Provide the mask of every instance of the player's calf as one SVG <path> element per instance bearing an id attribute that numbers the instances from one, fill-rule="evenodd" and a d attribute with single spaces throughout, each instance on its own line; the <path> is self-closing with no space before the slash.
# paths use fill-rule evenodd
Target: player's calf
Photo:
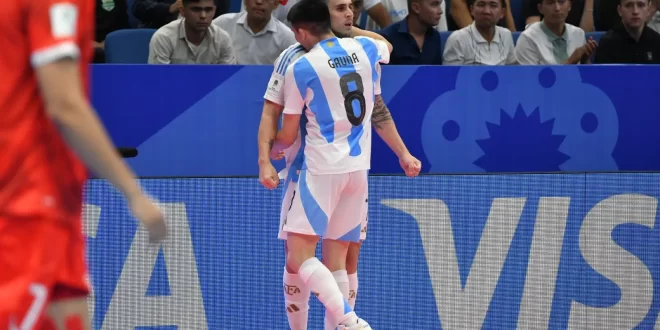
<path id="1" fill-rule="evenodd" d="M 86 297 L 82 296 L 83 297 L 75 297 L 59 299 L 50 303 L 46 312 L 46 318 L 44 326 L 41 330 L 90 330 L 91 326 L 88 313 L 88 307 Z"/>
<path id="2" fill-rule="evenodd" d="M 358 274 L 357 274 L 359 254 L 361 246 L 361 242 L 352 242 L 349 246 L 346 259 L 346 267 L 348 279 L 349 291 L 348 301 L 350 306 L 354 309 L 356 303 L 358 288 Z"/>
<path id="3" fill-rule="evenodd" d="M 283 279 L 283 284 L 286 312 L 288 322 L 291 330 L 307 330 L 308 318 L 310 291 L 305 284 L 296 273 L 287 266 L 284 268 Z M 285 256 L 287 255 L 288 251 L 285 243 Z"/>

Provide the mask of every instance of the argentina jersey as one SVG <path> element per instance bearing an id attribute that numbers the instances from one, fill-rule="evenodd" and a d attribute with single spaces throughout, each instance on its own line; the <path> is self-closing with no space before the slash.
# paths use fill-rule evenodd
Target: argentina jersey
<path id="1" fill-rule="evenodd" d="M 286 70 L 290 64 L 306 53 L 306 50 L 298 43 L 297 43 L 284 50 L 276 60 L 274 64 L 274 69 L 270 79 L 268 87 L 264 97 L 265 99 L 280 105 L 284 106 L 284 91 L 283 87 L 285 82 L 285 76 Z M 305 123 L 301 119 L 301 127 L 297 139 L 291 146 L 284 150 L 284 155 L 286 166 L 279 174 L 280 179 L 285 179 L 289 181 L 297 182 L 298 173 L 301 168 L 303 160 L 302 147 L 304 143 L 305 127 Z"/>
<path id="2" fill-rule="evenodd" d="M 304 143 L 303 169 L 307 169 L 311 174 L 337 174 L 369 169 L 371 156 L 371 118 L 374 102 L 379 63 L 388 63 L 390 54 L 386 43 L 366 37 L 343 38 L 332 38 L 321 41 L 308 52 L 290 65 L 285 74 L 285 114 L 302 115 L 307 119 Z M 303 111 L 304 106 L 308 107 Z"/>

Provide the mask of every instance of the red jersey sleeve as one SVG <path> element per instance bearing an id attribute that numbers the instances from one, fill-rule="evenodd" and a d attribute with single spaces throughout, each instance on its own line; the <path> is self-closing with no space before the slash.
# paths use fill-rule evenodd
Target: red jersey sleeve
<path id="1" fill-rule="evenodd" d="M 85 13 L 84 8 L 80 8 L 80 4 L 78 0 L 39 0 L 37 1 L 23 0 L 26 7 L 27 25 L 27 31 L 31 62 L 33 67 L 38 67 L 68 57 L 77 59 L 80 55 L 80 51 L 78 43 L 78 35 L 81 28 L 81 13 Z"/>

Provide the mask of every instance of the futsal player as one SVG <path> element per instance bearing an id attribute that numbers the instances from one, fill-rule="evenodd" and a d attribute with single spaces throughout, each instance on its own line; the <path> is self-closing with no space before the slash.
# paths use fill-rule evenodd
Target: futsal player
<path id="1" fill-rule="evenodd" d="M 263 113 L 259 131 L 260 179 L 263 185 L 271 189 L 277 187 L 279 179 L 275 170 L 268 158 L 271 143 L 276 133 L 278 120 L 282 112 L 283 97 L 282 83 L 284 79 L 283 73 L 290 63 L 307 51 L 297 43 L 282 53 L 276 62 L 269 86 L 266 92 Z M 389 111 L 380 95 L 380 74 L 376 83 L 376 98 L 371 122 L 379 135 L 397 155 L 407 175 L 413 177 L 418 175 L 421 167 L 419 161 L 410 154 L 398 133 Z M 307 330 L 310 291 L 301 282 L 296 274 L 285 268 L 283 277 L 286 311 L 290 327 L 294 330 Z M 366 237 L 366 216 L 363 216 L 360 242 L 350 243 L 346 261 L 346 270 L 332 272 L 343 293 L 347 295 L 350 306 L 354 308 L 357 296 L 358 282 L 357 269 L 359 252 L 361 243 Z M 281 209 L 279 239 L 286 239 L 286 234 L 282 229 L 298 177 L 297 172 L 301 169 L 302 158 L 300 147 L 300 134 L 294 144 L 284 151 L 286 166 L 280 175 L 286 178 L 283 201 Z M 378 34 L 350 27 L 353 20 L 350 0 L 330 0 L 328 3 L 331 19 L 333 33 L 339 37 L 367 36 L 388 42 Z M 333 329 L 326 314 L 326 330 Z M 282 155 L 273 155 L 277 159 Z M 304 131 L 304 124 L 300 127 Z"/>
<path id="2" fill-rule="evenodd" d="M 82 191 L 87 172 L 79 158 L 97 174 L 107 179 L 124 194 L 133 213 L 149 230 L 151 239 L 158 240 L 165 236 L 166 230 L 161 210 L 141 192 L 134 175 L 121 159 L 89 104 L 88 67 L 93 51 L 95 7 L 92 0 L 4 0 L 0 17 L 0 114 L 0 148 L 3 157 L 0 161 L 0 330 L 73 330 L 90 329 L 86 297 L 89 291 L 85 258 L 85 244 L 81 226 Z"/>
<path id="3" fill-rule="evenodd" d="M 387 63 L 391 47 L 388 43 L 363 37 L 356 39 L 338 39 L 330 32 L 330 18 L 326 4 L 313 0 L 301 2 L 288 16 L 297 39 L 309 51 L 286 69 L 284 118 L 282 130 L 277 134 L 276 144 L 287 148 L 297 139 L 302 112 L 309 123 L 305 125 L 309 133 L 305 137 L 303 150 L 304 164 L 299 177 L 284 228 L 287 233 L 287 267 L 297 274 L 308 288 L 316 293 L 326 308 L 326 314 L 340 328 L 356 328 L 371 329 L 367 323 L 358 319 L 334 279 L 330 271 L 346 270 L 346 255 L 349 242 L 359 242 L 361 225 L 360 215 L 366 217 L 367 203 L 367 175 L 370 159 L 370 119 L 373 108 L 374 84 L 378 77 L 376 73 L 379 62 Z M 320 237 L 323 237 L 324 266 L 314 257 L 315 247 Z"/>

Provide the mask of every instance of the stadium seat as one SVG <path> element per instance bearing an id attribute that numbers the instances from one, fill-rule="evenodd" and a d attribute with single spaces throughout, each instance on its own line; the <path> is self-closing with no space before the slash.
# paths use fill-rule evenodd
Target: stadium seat
<path id="1" fill-rule="evenodd" d="M 514 45 L 516 44 L 519 37 L 522 32 L 520 31 L 515 31 L 517 32 L 512 32 L 512 37 Z"/>
<path id="2" fill-rule="evenodd" d="M 105 42 L 105 55 L 106 63 L 123 64 L 144 64 L 148 63 L 149 44 L 152 36 L 156 30 L 154 29 L 125 29 L 115 31 L 107 35 Z"/>

